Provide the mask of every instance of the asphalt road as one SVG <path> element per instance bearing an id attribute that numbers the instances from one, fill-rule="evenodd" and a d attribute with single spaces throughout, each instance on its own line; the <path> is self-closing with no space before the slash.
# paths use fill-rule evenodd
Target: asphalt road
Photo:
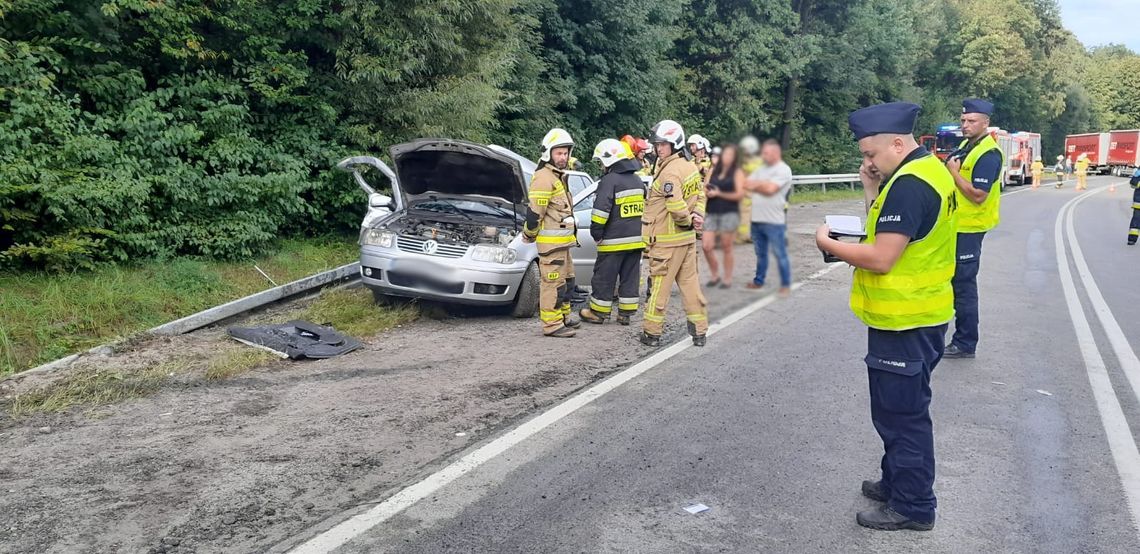
<path id="1" fill-rule="evenodd" d="M 944 360 L 933 374 L 939 510 L 936 530 L 928 533 L 868 531 L 855 525 L 854 512 L 874 505 L 859 495 L 860 480 L 876 477 L 881 445 L 869 420 L 864 329 L 845 306 L 851 271 L 843 266 L 805 283 L 791 298 L 769 304 L 715 333 L 706 349 L 678 347 L 626 372 L 639 373 L 622 384 L 570 399 L 580 408 L 553 411 L 472 449 L 470 456 L 388 499 L 380 498 L 297 539 L 298 551 L 377 552 L 784 552 L 797 551 L 1062 552 L 1140 552 L 1132 510 L 1139 508 L 1140 458 L 1135 455 L 1140 406 L 1127 374 L 1133 371 L 1140 324 L 1140 247 L 1124 246 L 1132 196 L 1124 179 L 1093 178 L 1093 191 L 1115 181 L 1119 188 L 1081 197 L 1072 188 L 1019 190 L 1004 199 L 1002 224 L 985 239 L 981 274 L 982 343 L 976 360 Z M 1071 208 L 1075 242 L 1059 252 L 1057 239 L 1067 240 L 1066 208 Z M 682 508 L 696 502 L 710 510 L 692 516 Z M 1073 261 L 1078 247 L 1089 270 Z M 1108 308 L 1097 311 L 1096 297 Z"/>

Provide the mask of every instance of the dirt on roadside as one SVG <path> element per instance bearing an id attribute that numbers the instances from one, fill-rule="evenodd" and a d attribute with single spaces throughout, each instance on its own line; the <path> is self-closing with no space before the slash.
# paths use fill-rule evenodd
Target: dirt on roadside
<path id="1" fill-rule="evenodd" d="M 541 337 L 539 321 L 453 311 L 444 317 L 425 318 L 365 340 L 365 348 L 335 359 L 303 362 L 277 360 L 228 380 L 171 380 L 154 394 L 115 405 L 14 419 L 0 412 L 0 552 L 259 552 L 303 534 L 308 528 L 353 507 L 389 493 L 448 462 L 461 451 L 586 386 L 645 357 L 651 350 L 639 344 L 640 318 L 630 327 L 585 325 L 576 339 L 557 341 Z M 225 337 L 223 329 L 211 328 L 183 336 L 143 341 L 125 352 L 84 360 L 83 364 L 129 370 L 166 360 L 197 356 L 220 349 L 246 349 Z M 792 206 L 789 234 L 794 275 L 800 280 L 825 265 L 811 237 L 825 213 L 861 213 L 861 200 Z M 775 291 L 778 279 L 772 262 L 766 292 L 745 290 L 756 264 L 750 245 L 738 246 L 734 288 L 707 290 L 713 322 Z M 686 331 L 678 297 L 671 302 L 667 340 L 682 340 Z M 15 392 L 34 385 L 35 381 L 0 385 L 8 403 Z M 718 348 L 714 337 L 706 348 Z"/>

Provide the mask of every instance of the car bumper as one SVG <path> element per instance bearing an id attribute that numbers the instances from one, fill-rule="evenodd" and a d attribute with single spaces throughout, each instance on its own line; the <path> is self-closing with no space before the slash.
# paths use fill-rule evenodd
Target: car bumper
<path id="1" fill-rule="evenodd" d="M 361 281 L 368 287 L 390 295 L 419 298 L 473 305 L 505 305 L 513 302 L 530 260 L 520 261 L 512 265 L 504 265 L 472 261 L 466 258 L 447 258 L 411 253 L 390 248 L 363 246 L 361 253 Z"/>

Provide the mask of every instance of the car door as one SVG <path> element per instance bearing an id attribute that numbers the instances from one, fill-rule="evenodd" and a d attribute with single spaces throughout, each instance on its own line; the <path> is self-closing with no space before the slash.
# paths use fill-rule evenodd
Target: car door
<path id="1" fill-rule="evenodd" d="M 578 229 L 577 236 L 579 245 L 573 249 L 571 255 L 574 262 L 576 278 L 580 285 L 588 284 L 591 279 L 597 256 L 597 245 L 590 233 L 591 218 L 597 185 L 596 183 L 588 183 L 584 188 L 580 188 L 578 193 L 573 197 L 574 203 L 574 214 Z"/>

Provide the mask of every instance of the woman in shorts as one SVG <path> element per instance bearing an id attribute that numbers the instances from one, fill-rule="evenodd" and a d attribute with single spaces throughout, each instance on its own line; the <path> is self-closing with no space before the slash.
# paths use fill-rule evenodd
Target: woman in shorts
<path id="1" fill-rule="evenodd" d="M 718 160 L 706 177 L 705 184 L 707 198 L 706 217 L 703 226 L 702 246 L 709 266 L 711 276 L 710 281 L 706 283 L 706 288 L 718 287 L 726 289 L 731 287 L 734 266 L 733 247 L 740 221 L 739 204 L 745 193 L 743 185 L 745 178 L 740 162 L 737 146 L 733 144 L 723 146 Z M 718 263 L 716 252 L 718 248 L 723 252 L 723 265 Z"/>

